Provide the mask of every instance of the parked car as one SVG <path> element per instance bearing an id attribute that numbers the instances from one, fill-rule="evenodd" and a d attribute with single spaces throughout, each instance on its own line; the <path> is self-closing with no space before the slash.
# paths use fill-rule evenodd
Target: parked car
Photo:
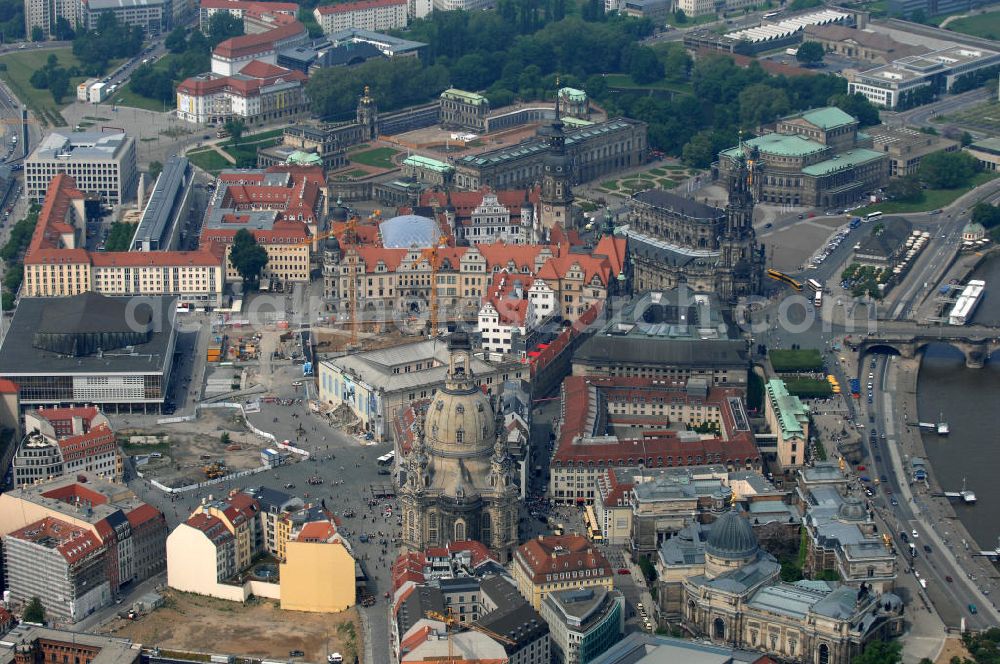
<path id="1" fill-rule="evenodd" d="M 630 575 L 631 571 L 629 569 L 625 568 L 621 568 L 616 571 L 620 575 Z"/>

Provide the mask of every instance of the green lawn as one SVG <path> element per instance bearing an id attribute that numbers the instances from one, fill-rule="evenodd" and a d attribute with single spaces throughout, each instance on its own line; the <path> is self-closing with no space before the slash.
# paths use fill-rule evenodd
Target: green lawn
<path id="1" fill-rule="evenodd" d="M 947 25 L 945 29 L 965 34 L 994 40 L 1000 38 L 1000 10 L 983 14 L 954 20 Z"/>
<path id="2" fill-rule="evenodd" d="M 687 28 L 697 25 L 714 22 L 719 20 L 717 16 L 713 13 L 694 18 L 686 17 L 685 21 L 682 23 L 677 22 L 676 17 L 674 13 L 669 13 L 666 22 L 669 25 L 674 27 Z"/>
<path id="3" fill-rule="evenodd" d="M 187 153 L 186 156 L 192 163 L 213 175 L 217 175 L 222 170 L 235 167 L 217 152 L 212 149 L 203 150 L 205 149 Z"/>
<path id="4" fill-rule="evenodd" d="M 819 349 L 777 349 L 769 351 L 769 358 L 774 371 L 779 373 L 788 372 L 818 371 L 822 369 L 823 361 Z"/>
<path id="5" fill-rule="evenodd" d="M 69 91 L 60 104 L 56 104 L 49 90 L 39 90 L 32 87 L 29 81 L 33 72 L 45 66 L 49 55 L 55 55 L 60 65 L 64 67 L 80 66 L 80 62 L 72 53 L 70 48 L 60 49 L 32 50 L 33 49 L 17 50 L 0 57 L 0 63 L 6 64 L 6 71 L 0 72 L 0 76 L 10 87 L 16 96 L 46 123 L 64 127 L 66 123 L 58 111 L 76 100 L 76 89 L 78 84 L 86 80 L 86 76 L 71 79 Z M 120 61 L 109 63 L 109 71 L 113 70 Z"/>
<path id="6" fill-rule="evenodd" d="M 996 173 L 981 172 L 975 176 L 969 186 L 953 189 L 929 189 L 923 190 L 921 200 L 913 202 L 889 201 L 871 205 L 854 211 L 853 214 L 860 216 L 876 211 L 881 211 L 887 214 L 908 213 L 935 210 L 949 205 L 962 195 L 976 187 L 997 177 Z"/>
<path id="7" fill-rule="evenodd" d="M 386 147 L 381 147 L 361 152 L 357 152 L 349 155 L 350 161 L 360 164 L 378 168 L 391 169 L 396 167 L 392 161 L 392 157 L 399 153 L 397 150 Z"/>
<path id="8" fill-rule="evenodd" d="M 241 145 L 253 143 L 263 142 L 268 139 L 279 138 L 283 135 L 284 128 L 269 130 L 257 133 L 245 133 L 241 138 Z M 231 137 L 219 144 L 221 148 L 227 151 L 235 145 Z"/>
<path id="9" fill-rule="evenodd" d="M 115 94 L 107 99 L 104 104 L 109 105 L 113 103 L 120 106 L 131 107 L 160 112 L 176 109 L 176 97 L 165 105 L 162 101 L 148 98 L 138 94 L 131 89 L 131 83 L 127 83 L 117 90 Z M 166 70 L 171 60 L 177 56 L 173 54 L 167 54 L 153 65 L 155 69 Z"/>
<path id="10" fill-rule="evenodd" d="M 638 84 L 632 80 L 631 76 L 624 74 L 606 74 L 604 78 L 609 88 L 622 89 L 647 90 L 664 90 L 673 92 L 679 94 L 693 94 L 693 89 L 690 83 L 674 83 L 662 80 L 646 84 Z"/>
<path id="11" fill-rule="evenodd" d="M 832 388 L 828 381 L 824 380 L 800 377 L 784 379 L 790 395 L 806 398 L 821 398 L 830 396 L 833 393 Z"/>

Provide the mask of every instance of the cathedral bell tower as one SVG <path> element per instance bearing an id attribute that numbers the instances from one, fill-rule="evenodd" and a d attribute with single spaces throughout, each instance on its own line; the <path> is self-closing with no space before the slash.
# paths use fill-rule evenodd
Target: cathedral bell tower
<path id="1" fill-rule="evenodd" d="M 758 292 L 763 272 L 763 252 L 756 239 L 753 223 L 755 193 L 759 191 L 763 168 L 757 148 L 749 148 L 741 142 L 741 148 L 730 172 L 728 187 L 728 201 L 725 211 L 725 225 L 719 240 L 721 254 L 718 275 L 717 291 L 723 299 L 731 300 Z"/>
<path id="2" fill-rule="evenodd" d="M 540 199 L 541 205 L 540 221 L 543 229 L 552 229 L 557 223 L 566 228 L 570 224 L 573 199 L 571 184 L 571 162 L 566 154 L 564 128 L 560 115 L 560 100 L 557 92 L 555 104 L 555 116 L 552 123 L 542 128 L 539 133 L 546 141 L 547 153 L 543 161 L 543 175 Z"/>

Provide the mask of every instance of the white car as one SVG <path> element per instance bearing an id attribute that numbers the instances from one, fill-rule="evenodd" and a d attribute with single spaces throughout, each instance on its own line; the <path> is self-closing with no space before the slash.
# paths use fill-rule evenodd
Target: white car
<path id="1" fill-rule="evenodd" d="M 914 528 L 911 532 L 912 537 L 916 540 L 919 536 L 918 531 L 915 529 Z"/>

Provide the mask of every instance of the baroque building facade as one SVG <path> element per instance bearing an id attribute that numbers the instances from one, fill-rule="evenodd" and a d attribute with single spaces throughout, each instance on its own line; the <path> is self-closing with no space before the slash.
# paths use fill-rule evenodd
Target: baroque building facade
<path id="1" fill-rule="evenodd" d="M 518 541 L 518 490 L 513 481 L 513 464 L 489 399 L 477 385 L 471 370 L 471 346 L 467 335 L 456 333 L 449 338 L 450 360 L 445 385 L 435 393 L 427 409 L 427 415 L 414 440 L 410 453 L 402 460 L 403 478 L 399 492 L 403 519 L 403 544 L 407 549 L 417 551 L 443 546 L 452 541 L 476 540 L 486 545 L 501 562 L 508 562 Z"/>
<path id="2" fill-rule="evenodd" d="M 722 300 L 732 300 L 760 292 L 765 259 L 762 245 L 758 242 L 753 227 L 753 214 L 756 195 L 763 177 L 759 154 L 752 149 L 746 157 L 740 156 L 728 174 L 728 203 L 725 209 L 716 208 L 666 191 L 655 189 L 635 194 L 632 199 L 628 235 L 633 264 L 633 283 L 636 291 L 673 289 L 683 284 L 697 292 L 716 292 Z"/>

